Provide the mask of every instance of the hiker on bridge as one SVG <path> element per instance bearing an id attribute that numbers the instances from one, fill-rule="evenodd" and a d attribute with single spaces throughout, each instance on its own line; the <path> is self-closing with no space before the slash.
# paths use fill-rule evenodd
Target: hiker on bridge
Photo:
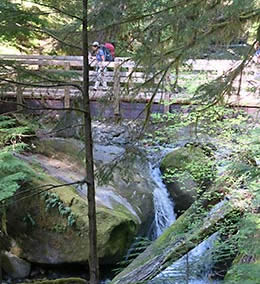
<path id="1" fill-rule="evenodd" d="M 94 87 L 94 90 L 97 90 L 100 84 L 103 86 L 103 89 L 107 89 L 107 81 L 106 83 L 104 74 L 106 71 L 105 60 L 106 62 L 105 54 L 102 48 L 100 48 L 100 46 L 99 42 L 96 41 L 92 43 L 92 53 L 96 58 L 97 62 L 96 69 L 96 79 Z"/>
<path id="2" fill-rule="evenodd" d="M 255 50 L 254 58 L 254 62 L 260 64 L 260 43 L 258 40 L 255 44 L 255 47 L 254 45 L 256 52 Z"/>

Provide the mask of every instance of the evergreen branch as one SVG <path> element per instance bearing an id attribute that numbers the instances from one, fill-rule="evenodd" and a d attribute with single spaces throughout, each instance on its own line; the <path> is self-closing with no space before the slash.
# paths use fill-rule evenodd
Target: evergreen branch
<path id="1" fill-rule="evenodd" d="M 57 12 L 69 17 L 72 18 L 82 21 L 82 18 L 81 18 L 77 16 L 67 12 L 61 9 L 59 9 L 59 8 L 49 4 L 39 3 L 34 1 L 24 0 L 24 2 L 32 3 L 34 4 L 48 8 L 49 8 L 56 11 Z"/>
<path id="2" fill-rule="evenodd" d="M 22 73 L 36 77 L 48 82 L 52 83 L 61 84 L 60 87 L 64 86 L 70 86 L 74 87 L 80 91 L 82 94 L 82 87 L 78 84 L 72 83 L 68 83 L 64 81 L 55 79 L 56 80 L 53 80 L 49 78 L 42 75 L 40 74 L 38 70 L 37 72 L 29 70 L 19 65 L 12 65 L 13 69 L 16 70 L 16 73 Z M 54 85 L 50 86 L 43 86 L 44 87 L 58 87 L 60 86 Z M 16 74 L 13 71 L 12 73 L 8 73 L 8 75 Z M 13 81 L 17 83 L 14 84 L 19 84 L 19 83 L 23 84 L 21 83 L 23 82 Z M 29 83 L 27 83 L 31 86 L 33 86 L 33 84 Z M 1 76 L 0 75 L 0 80 L 2 80 Z M 3 60 L 2 60 L 3 63 L 5 61 Z M 7 69 L 5 65 L 5 69 Z M 41 86 L 39 86 L 39 87 L 43 87 Z M 1 59 L 0 62 L 1 63 Z M 4 78 L 3 80 L 5 80 Z M 6 76 L 6 73 L 5 74 Z"/>
<path id="3" fill-rule="evenodd" d="M 184 5 L 195 5 L 202 1 L 203 0 L 183 0 L 176 3 L 173 4 L 175 5 L 168 6 L 158 11 L 151 12 L 147 13 L 144 12 L 143 14 L 139 15 L 134 15 L 125 19 L 121 21 L 115 22 L 108 25 L 107 24 L 105 28 L 103 28 L 95 30 L 92 30 L 92 32 L 101 32 L 107 29 L 117 26 L 133 22 L 134 21 L 135 22 L 146 19 L 146 18 L 159 15 L 172 9 L 175 9 Z"/>
<path id="4" fill-rule="evenodd" d="M 17 194 L 13 196 L 5 198 L 0 201 L 0 208 L 4 208 L 6 206 L 5 202 L 11 200 L 16 197 L 16 196 L 21 194 L 22 196 L 24 193 L 31 192 L 32 190 L 36 190 L 40 188 L 47 187 L 42 190 L 41 190 L 25 196 L 19 197 L 13 201 L 15 202 L 19 202 L 31 197 L 36 196 L 40 194 L 48 191 L 66 186 L 78 185 L 86 183 L 86 182 L 85 178 L 84 180 L 68 183 L 56 185 L 50 184 L 44 185 L 40 187 L 29 189 L 26 191 L 21 191 Z M 2 206 L 1 204 L 2 202 Z"/>
<path id="5" fill-rule="evenodd" d="M 225 95 L 229 93 L 232 87 L 234 81 L 239 74 L 240 74 L 239 88 L 238 89 L 237 94 L 238 96 L 241 88 L 242 72 L 246 65 L 247 65 L 250 63 L 251 59 L 248 60 L 248 57 L 251 52 L 252 52 L 254 45 L 256 41 L 251 45 L 250 51 L 249 49 L 248 54 L 245 58 L 239 65 L 239 66 L 235 68 L 235 69 L 228 73 L 227 80 L 227 84 L 223 90 L 215 97 L 214 98 L 213 102 L 204 107 L 201 108 L 196 111 L 202 112 L 214 106 L 218 103 L 223 99 Z M 218 81 L 218 80 L 222 79 L 222 76 L 220 76 L 220 77 L 213 81 L 213 83 Z M 196 94 L 200 89 L 201 88 L 205 88 L 202 84 L 202 87 L 200 87 L 196 90 Z"/>
<path id="6" fill-rule="evenodd" d="M 69 43 L 63 40 L 57 36 L 55 35 L 51 32 L 45 29 L 37 27 L 30 25 L 31 28 L 36 32 L 40 33 L 44 33 L 49 36 L 56 40 L 57 41 L 69 47 L 76 48 L 74 49 L 82 50 L 82 48 L 78 46 L 71 43 Z"/>

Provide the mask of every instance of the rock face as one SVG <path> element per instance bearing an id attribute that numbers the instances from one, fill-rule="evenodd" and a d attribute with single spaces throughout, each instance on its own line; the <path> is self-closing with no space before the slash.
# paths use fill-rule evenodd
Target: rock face
<path id="1" fill-rule="evenodd" d="M 4 252 L 2 255 L 2 267 L 5 272 L 10 276 L 13 278 L 24 278 L 29 276 L 31 269 L 31 264 L 24 260 L 16 256 L 9 252 Z"/>
<path id="2" fill-rule="evenodd" d="M 101 264 L 113 264 L 123 257 L 137 233 L 141 233 L 148 230 L 153 218 L 153 191 L 155 184 L 151 181 L 149 164 L 138 149 L 99 145 L 95 145 L 95 151 L 96 163 L 95 168 L 97 177 L 96 184 L 97 219 L 98 237 L 98 253 Z M 66 186 L 55 189 L 42 196 L 37 195 L 13 205 L 8 216 L 8 233 L 17 243 L 19 256 L 31 262 L 47 264 L 56 264 L 82 262 L 88 262 L 88 206 L 86 198 L 87 186 L 78 187 Z M 82 159 L 82 144 L 77 140 L 54 139 L 45 139 L 35 146 L 37 153 L 22 158 L 28 161 L 36 171 L 45 172 L 39 178 L 35 178 L 29 188 L 39 188 L 46 184 L 57 185 L 61 183 L 69 183 L 84 179 L 85 172 Z M 15 210 L 16 214 L 12 214 Z"/>
<path id="3" fill-rule="evenodd" d="M 192 203 L 196 200 L 205 189 L 205 185 L 209 183 L 214 176 L 214 170 L 211 163 L 210 159 L 203 151 L 203 150 L 197 147 L 190 146 L 188 147 L 182 147 L 173 151 L 165 156 L 161 163 L 160 167 L 162 172 L 164 176 L 164 180 L 170 193 L 173 198 L 175 205 L 175 212 L 179 215 L 189 208 Z"/>

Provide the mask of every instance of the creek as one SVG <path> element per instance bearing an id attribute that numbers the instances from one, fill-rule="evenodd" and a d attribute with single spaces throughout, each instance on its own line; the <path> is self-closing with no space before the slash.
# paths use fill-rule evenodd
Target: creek
<path id="1" fill-rule="evenodd" d="M 170 197 L 166 187 L 162 180 L 161 175 L 160 169 L 158 167 L 154 167 L 156 168 L 151 169 L 151 175 L 153 179 L 157 186 L 156 187 L 153 193 L 154 211 L 154 221 L 152 227 L 151 238 L 154 240 L 160 236 L 164 231 L 168 227 L 173 224 L 176 219 L 174 212 L 174 203 Z"/>
<path id="2" fill-rule="evenodd" d="M 214 262 L 213 257 L 213 247 L 216 242 L 219 234 L 216 232 L 202 242 L 163 271 L 152 280 L 147 283 L 152 284 L 173 284 L 177 283 L 179 284 L 183 283 L 188 284 L 215 284 L 220 283 L 219 281 L 210 279 Z M 170 198 L 166 187 L 162 180 L 160 169 L 157 167 L 152 170 L 152 176 L 155 182 L 158 186 L 154 191 L 153 195 L 154 199 L 154 224 L 152 237 L 155 239 L 159 237 L 164 231 L 167 228 L 175 222 L 176 218 L 174 212 L 174 201 Z M 215 205 L 208 214 L 209 217 L 217 210 L 221 208 L 226 201 L 224 200 Z"/>
<path id="3" fill-rule="evenodd" d="M 150 162 L 148 163 L 149 167 L 145 176 L 145 178 L 151 180 L 154 185 L 153 188 L 152 195 L 154 212 L 154 219 L 150 228 L 147 233 L 150 239 L 154 240 L 161 236 L 165 230 L 175 222 L 174 202 L 170 197 L 166 187 L 162 180 L 159 164 L 161 158 L 169 152 L 173 150 L 173 148 L 158 148 L 156 154 L 151 154 L 152 149 L 152 148 L 142 152 L 144 152 Z M 98 202 L 103 204 L 107 208 L 113 209 L 114 204 L 118 204 L 126 208 L 137 220 L 141 222 L 136 212 L 138 212 L 138 206 L 134 207 L 128 202 L 126 198 L 107 188 L 100 188 L 100 189 L 96 197 Z M 69 273 L 63 273 L 61 267 L 57 267 L 53 266 L 46 269 L 43 266 L 43 276 L 49 279 L 53 279 L 57 277 L 80 276 L 86 279 L 86 267 L 77 267 L 72 265 L 70 269 Z M 48 167 L 53 175 L 55 170 L 57 178 L 61 179 L 60 171 L 63 170 L 61 173 L 66 182 L 72 181 L 66 179 L 71 178 L 72 173 L 79 175 L 80 173 L 72 168 L 69 168 L 67 172 L 64 171 L 65 167 L 63 164 L 60 164 L 51 167 L 53 161 L 53 157 L 52 160 L 42 160 L 42 166 L 48 164 Z M 210 241 L 206 243 L 202 243 L 195 248 L 195 258 L 200 259 L 205 253 L 208 247 L 212 245 Z M 201 270 L 201 274 L 198 274 L 198 279 L 190 279 L 190 284 L 205 283 L 207 282 L 198 282 L 204 279 L 209 270 L 205 270 Z M 78 188 L 78 194 L 85 196 L 86 194 L 86 188 Z M 103 279 L 100 283 L 109 283 L 109 280 L 104 280 L 107 276 L 103 275 Z M 187 256 L 185 256 L 175 262 L 182 262 Z M 100 148 L 99 148 L 97 152 L 102 154 L 102 159 L 104 155 Z M 133 190 L 134 198 L 138 198 Z M 108 277 L 111 277 L 111 273 L 107 272 Z M 114 159 L 118 155 L 111 155 Z M 9 283 L 19 283 L 17 282 L 6 282 Z M 174 283 L 168 281 L 167 284 Z M 191 260 L 192 256 L 188 255 Z M 107 150 L 108 146 L 104 148 Z M 105 268 L 102 266 L 101 270 Z M 39 265 L 36 270 L 40 267 Z M 35 157 L 39 158 L 40 156 Z"/>

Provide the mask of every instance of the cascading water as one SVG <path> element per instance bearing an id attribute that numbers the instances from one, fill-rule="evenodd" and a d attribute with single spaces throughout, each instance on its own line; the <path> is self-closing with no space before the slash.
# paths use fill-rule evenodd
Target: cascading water
<path id="1" fill-rule="evenodd" d="M 213 258 L 214 246 L 218 238 L 218 232 L 216 232 L 207 239 L 202 242 L 193 249 L 172 264 L 155 277 L 155 278 L 147 283 L 152 284 L 215 284 L 220 283 L 220 280 L 211 280 L 211 273 L 214 262 Z M 208 214 L 208 217 L 221 212 L 222 207 L 226 205 L 227 200 L 222 200 L 214 206 L 212 208 Z"/>
<path id="2" fill-rule="evenodd" d="M 151 175 L 156 185 L 156 187 L 153 193 L 154 208 L 155 216 L 154 222 L 151 235 L 153 239 L 155 239 L 159 237 L 163 232 L 166 228 L 167 228 L 176 220 L 174 212 L 174 204 L 172 200 L 170 199 L 169 194 L 166 187 L 161 178 L 161 173 L 159 168 L 153 168 L 155 169 L 151 169 Z"/>
<path id="3" fill-rule="evenodd" d="M 218 233 L 215 233 L 207 239 L 202 242 L 188 253 L 186 254 L 176 261 L 170 266 L 164 270 L 151 281 L 150 280 L 149 284 L 179 284 L 183 283 L 192 284 L 211 284 L 218 283 L 210 278 L 211 271 L 213 263 L 212 260 L 213 246 L 217 239 Z"/>

